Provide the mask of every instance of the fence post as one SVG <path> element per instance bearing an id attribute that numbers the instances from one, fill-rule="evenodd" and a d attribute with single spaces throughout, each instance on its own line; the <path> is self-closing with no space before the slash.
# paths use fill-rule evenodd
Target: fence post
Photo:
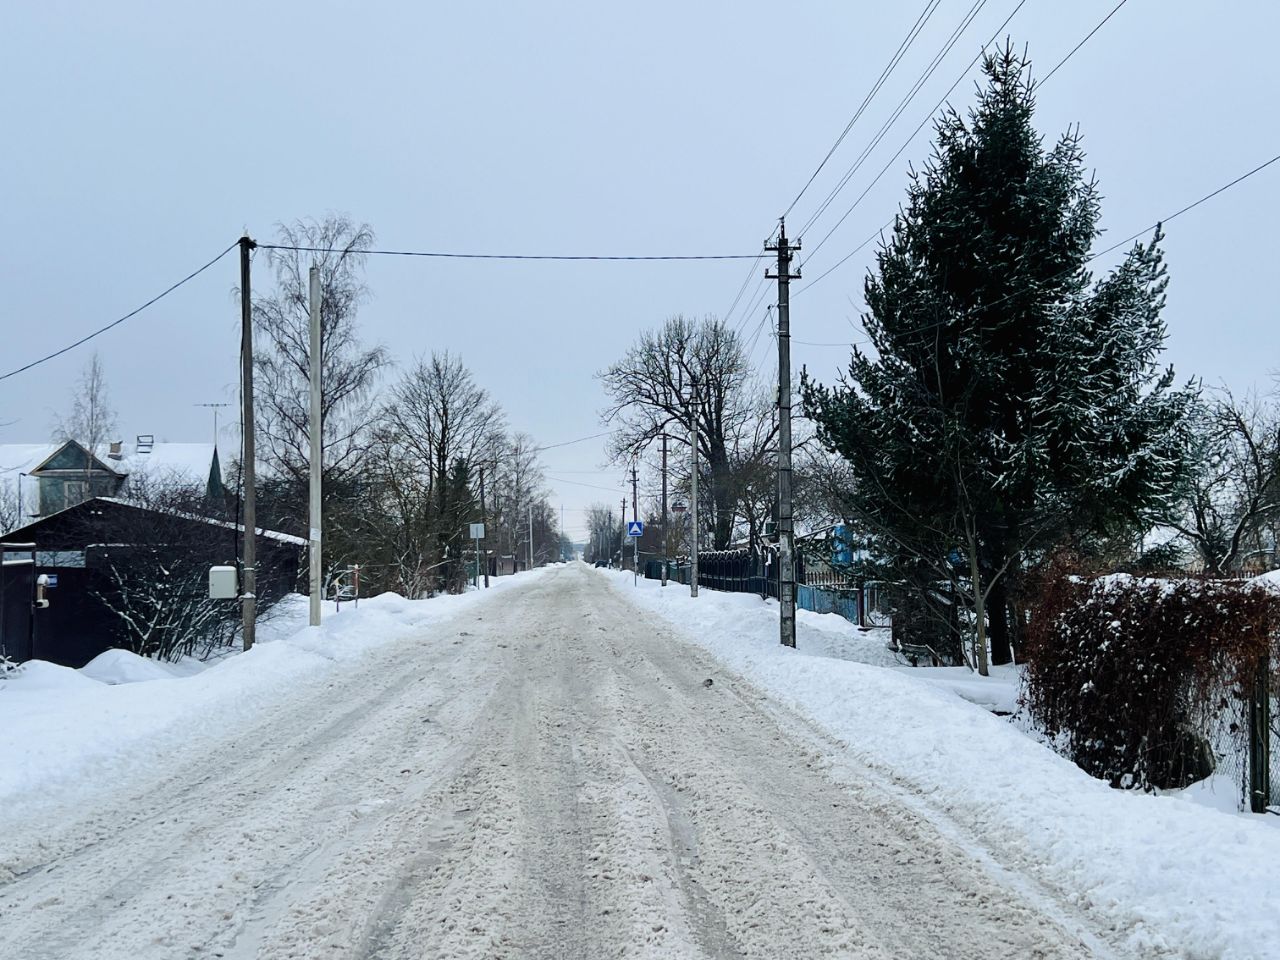
<path id="1" fill-rule="evenodd" d="M 1249 762 L 1250 784 L 1250 808 L 1253 813 L 1265 813 L 1270 802 L 1270 656 L 1264 654 L 1259 663 L 1250 697 L 1250 749 Z"/>

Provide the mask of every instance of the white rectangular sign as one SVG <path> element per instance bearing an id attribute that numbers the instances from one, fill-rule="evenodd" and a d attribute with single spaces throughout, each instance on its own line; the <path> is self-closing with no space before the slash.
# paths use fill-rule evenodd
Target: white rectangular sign
<path id="1" fill-rule="evenodd" d="M 470 538 L 474 540 L 485 538 L 485 525 L 482 523 L 472 523 L 470 526 Z"/>

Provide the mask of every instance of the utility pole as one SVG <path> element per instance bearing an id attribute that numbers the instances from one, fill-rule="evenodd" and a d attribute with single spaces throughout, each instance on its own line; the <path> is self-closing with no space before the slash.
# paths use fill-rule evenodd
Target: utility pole
<path id="1" fill-rule="evenodd" d="M 242 402 L 242 477 L 244 486 L 243 515 L 244 534 L 243 539 L 242 628 L 243 651 L 251 650 L 255 639 L 256 617 L 256 492 L 252 325 L 250 254 L 257 244 L 246 235 L 239 239 L 240 252 L 242 333 L 241 356 Z"/>
<path id="2" fill-rule="evenodd" d="M 621 498 L 621 526 L 620 549 L 620 569 L 625 570 L 625 553 L 626 531 L 626 515 L 625 511 L 626 505 L 626 500 L 625 496 Z"/>
<path id="3" fill-rule="evenodd" d="M 795 569 L 792 497 L 792 457 L 789 304 L 789 280 L 800 275 L 791 271 L 792 252 L 799 249 L 799 243 L 789 244 L 785 231 L 785 222 L 781 220 L 777 244 L 766 244 L 766 251 L 777 251 L 777 263 L 774 275 L 778 282 L 778 438 L 778 499 L 780 643 L 793 649 L 796 645 L 795 604 Z"/>
<path id="4" fill-rule="evenodd" d="M 565 554 L 564 545 L 566 537 L 564 519 L 564 505 L 562 504 L 561 509 L 561 513 L 559 535 L 561 559 L 563 561 L 567 560 Z"/>
<path id="5" fill-rule="evenodd" d="M 690 426 L 690 442 L 692 459 L 691 498 L 692 530 L 690 595 L 695 599 L 698 595 L 699 523 L 699 507 L 698 484 L 699 465 L 698 446 L 698 399 L 697 380 L 693 379 L 693 403 Z"/>
<path id="6" fill-rule="evenodd" d="M 661 519 L 661 524 L 663 548 L 663 554 L 661 574 L 661 586 L 665 587 L 667 583 L 668 548 L 669 544 L 668 522 L 667 487 L 667 436 L 664 430 L 662 437 Z"/>
<path id="7" fill-rule="evenodd" d="M 485 468 L 482 464 L 479 469 L 480 502 L 481 510 L 481 524 L 485 531 L 487 540 L 486 514 L 485 493 Z M 487 559 L 487 548 L 483 559 L 484 569 L 484 586 L 486 590 L 490 587 L 488 566 Z"/>
<path id="8" fill-rule="evenodd" d="M 638 510 L 638 495 L 637 491 L 638 483 L 637 463 L 633 459 L 632 476 L 632 481 L 633 495 L 632 499 L 633 513 L 633 521 L 639 521 Z M 633 537 L 633 584 L 638 583 L 638 553 L 639 537 Z"/>
<path id="9" fill-rule="evenodd" d="M 322 290 L 319 266 L 312 265 L 309 272 L 310 322 L 310 416 L 309 420 L 310 440 L 310 518 L 309 529 L 310 626 L 319 626 L 321 622 L 322 578 L 322 476 L 323 454 L 322 419 L 322 345 L 321 324 Z"/>
<path id="10" fill-rule="evenodd" d="M 528 553 L 529 559 L 528 568 L 531 573 L 534 566 L 533 520 L 533 516 L 532 503 L 530 503 L 528 510 L 528 522 L 529 542 Z"/>

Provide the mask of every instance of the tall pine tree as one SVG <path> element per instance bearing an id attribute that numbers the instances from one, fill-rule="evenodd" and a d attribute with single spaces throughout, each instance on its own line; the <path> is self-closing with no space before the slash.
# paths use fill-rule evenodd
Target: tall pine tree
<path id="1" fill-rule="evenodd" d="M 1098 235 L 1099 195 L 1096 182 L 1086 176 L 1079 132 L 1071 130 L 1047 150 L 1033 126 L 1034 90 L 1028 62 L 1007 47 L 983 62 L 987 82 L 967 120 L 951 109 L 937 121 L 934 156 L 911 180 L 907 202 L 865 285 L 867 331 L 876 355 L 855 349 L 847 375 L 835 388 L 804 381 L 803 397 L 823 442 L 848 460 L 854 480 L 848 503 L 890 565 L 920 585 L 949 579 L 959 587 L 976 615 L 975 661 L 986 673 L 986 621 L 995 663 L 1010 660 L 1010 584 L 1030 560 L 1075 537 L 1117 533 L 1168 515 L 1188 469 L 1188 411 L 1195 399 L 1194 388 L 1174 389 L 1173 372 L 1156 366 L 1167 333 L 1161 318 L 1166 278 L 1157 236 L 1133 247 L 1120 267 L 1095 282 L 1086 264 Z"/>

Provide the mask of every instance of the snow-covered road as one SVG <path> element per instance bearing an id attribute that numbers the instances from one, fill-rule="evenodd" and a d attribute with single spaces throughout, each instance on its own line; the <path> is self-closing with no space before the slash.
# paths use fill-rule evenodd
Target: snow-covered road
<path id="1" fill-rule="evenodd" d="M 384 644 L 339 670 L 300 683 L 277 701 L 244 717 L 214 749 L 177 757 L 164 780 L 100 786 L 93 804 L 72 809 L 53 801 L 25 811 L 8 810 L 0 852 L 0 957 L 28 960 L 291 957 L 770 957 L 1084 957 L 1110 954 L 1062 905 L 1004 888 L 994 872 L 871 780 L 850 783 L 826 770 L 819 732 L 775 705 L 579 565 L 568 565 L 486 598 L 417 636 Z"/>

